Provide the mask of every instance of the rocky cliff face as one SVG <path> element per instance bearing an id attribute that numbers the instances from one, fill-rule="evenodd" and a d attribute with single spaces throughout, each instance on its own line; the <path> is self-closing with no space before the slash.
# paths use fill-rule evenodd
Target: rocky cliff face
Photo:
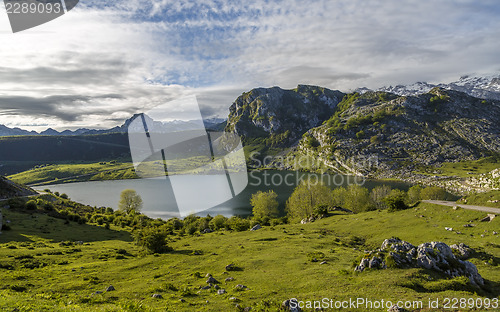
<path id="1" fill-rule="evenodd" d="M 437 165 L 441 163 L 476 159 L 489 155 L 500 153 L 500 118 L 500 103 L 490 100 L 482 100 L 457 91 L 435 88 L 428 93 L 416 96 L 398 96 L 382 92 L 368 92 L 362 95 L 350 95 L 350 101 L 342 112 L 331 118 L 321 126 L 310 130 L 307 135 L 300 143 L 298 148 L 302 153 L 314 155 L 335 168 L 335 162 L 347 162 L 361 156 L 378 158 L 378 168 L 352 168 L 352 173 L 360 174 L 372 174 L 378 169 L 378 173 L 394 171 L 409 171 L 420 165 Z M 311 141 L 318 143 L 312 146 Z"/>
<path id="2" fill-rule="evenodd" d="M 299 85 L 296 89 L 286 90 L 276 87 L 267 89 L 263 88 L 254 89 L 241 95 L 231 106 L 226 131 L 235 133 L 243 137 L 245 141 L 252 140 L 259 138 L 264 140 L 268 145 L 285 146 L 292 144 L 302 137 L 305 132 L 314 127 L 318 126 L 332 115 L 337 105 L 345 95 L 341 92 L 312 86 Z"/>

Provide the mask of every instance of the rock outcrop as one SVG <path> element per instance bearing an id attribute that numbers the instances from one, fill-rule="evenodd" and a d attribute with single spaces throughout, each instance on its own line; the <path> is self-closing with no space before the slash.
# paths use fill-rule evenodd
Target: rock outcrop
<path id="1" fill-rule="evenodd" d="M 484 282 L 475 265 L 468 261 L 461 260 L 467 258 L 474 252 L 471 248 L 464 244 L 452 245 L 451 247 L 444 243 L 440 242 L 432 242 L 424 243 L 416 247 L 409 243 L 396 238 L 385 239 L 380 249 L 369 252 L 361 261 L 355 270 L 361 272 L 367 269 L 384 269 L 389 266 L 402 268 L 407 267 L 419 267 L 439 272 L 445 274 L 450 277 L 466 276 L 472 285 L 479 287 L 483 286 Z M 455 256 L 456 252 L 460 257 Z"/>

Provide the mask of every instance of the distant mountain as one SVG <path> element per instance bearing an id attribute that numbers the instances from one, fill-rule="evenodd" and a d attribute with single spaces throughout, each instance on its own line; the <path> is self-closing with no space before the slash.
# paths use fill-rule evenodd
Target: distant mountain
<path id="1" fill-rule="evenodd" d="M 411 96 L 427 93 L 434 88 L 438 87 L 449 90 L 459 91 L 478 98 L 496 100 L 500 100 L 500 75 L 494 76 L 477 77 L 473 76 L 463 76 L 457 81 L 449 83 L 431 84 L 424 82 L 418 82 L 408 85 L 401 85 L 382 87 L 374 91 L 376 91 L 382 91 L 404 96 L 413 95 Z M 373 91 L 367 88 L 359 88 L 355 91 L 361 93 L 369 91 Z"/>
<path id="2" fill-rule="evenodd" d="M 89 129 L 83 128 L 72 131 L 73 130 L 65 130 L 61 132 L 50 128 L 39 133 L 35 131 L 29 131 L 17 128 L 10 128 L 0 124 L 0 137 L 7 136 L 24 136 L 28 135 L 33 136 L 39 135 L 46 136 L 68 136 L 91 135 L 103 134 L 126 133 L 131 122 L 133 120 L 141 114 L 135 114 L 124 122 L 121 126 L 117 126 L 110 129 L 99 130 L 97 129 Z M 198 123 L 193 121 L 184 121 L 176 120 L 168 122 L 162 122 L 154 121 L 146 115 L 145 115 L 151 122 L 154 126 L 152 130 L 159 132 L 169 132 L 182 131 L 187 129 L 191 129 L 198 126 Z M 218 118 L 204 119 L 205 128 L 212 130 L 217 130 L 222 131 L 225 126 L 226 119 Z"/>

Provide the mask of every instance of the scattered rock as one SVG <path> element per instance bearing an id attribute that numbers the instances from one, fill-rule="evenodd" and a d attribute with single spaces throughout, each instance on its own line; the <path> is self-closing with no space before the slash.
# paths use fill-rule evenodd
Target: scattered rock
<path id="1" fill-rule="evenodd" d="M 183 303 L 187 301 L 186 300 L 182 298 L 178 300 Z"/>
<path id="2" fill-rule="evenodd" d="M 207 228 L 203 230 L 202 233 L 205 234 L 211 233 L 214 231 L 212 230 L 213 229 Z"/>
<path id="3" fill-rule="evenodd" d="M 498 232 L 494 231 L 491 233 L 494 235 L 498 235 Z"/>
<path id="4" fill-rule="evenodd" d="M 490 222 L 497 216 L 494 214 L 488 214 L 486 217 L 480 220 L 482 222 Z"/>
<path id="5" fill-rule="evenodd" d="M 396 305 L 394 305 L 387 310 L 389 312 L 406 312 L 407 310 L 403 308 Z"/>
<path id="6" fill-rule="evenodd" d="M 453 228 L 447 227 L 445 227 L 445 230 L 449 231 L 453 231 Z"/>
<path id="7" fill-rule="evenodd" d="M 260 224 L 257 224 L 249 230 L 254 231 L 261 229 L 262 228 Z"/>
<path id="8" fill-rule="evenodd" d="M 314 262 L 318 262 L 319 261 L 315 258 L 314 258 L 310 261 Z"/>
<path id="9" fill-rule="evenodd" d="M 208 277 L 212 277 L 213 276 L 209 273 L 207 273 L 205 277 L 210 278 Z"/>
<path id="10" fill-rule="evenodd" d="M 95 295 L 102 294 L 104 293 L 101 291 L 97 291 L 94 293 Z"/>
<path id="11" fill-rule="evenodd" d="M 470 228 L 476 226 L 473 224 L 466 224 L 462 226 L 465 226 L 463 227 Z"/>
<path id="12" fill-rule="evenodd" d="M 216 290 L 220 289 L 220 286 L 219 285 L 215 285 L 214 287 Z"/>
<path id="13" fill-rule="evenodd" d="M 211 288 L 211 286 L 207 285 L 208 286 L 204 286 L 199 289 L 203 290 L 207 290 Z"/>
<path id="14" fill-rule="evenodd" d="M 322 261 L 320 264 L 320 265 L 327 264 L 327 262 L 326 261 Z"/>
<path id="15" fill-rule="evenodd" d="M 454 210 L 456 211 L 457 210 L 461 208 L 462 207 L 456 206 L 454 206 L 453 209 Z"/>
<path id="16" fill-rule="evenodd" d="M 232 301 L 240 301 L 235 297 L 230 297 L 229 300 Z"/>
<path id="17" fill-rule="evenodd" d="M 206 283 L 209 284 L 217 284 L 219 283 L 216 279 L 211 276 L 207 279 Z"/>
<path id="18" fill-rule="evenodd" d="M 117 290 L 112 286 L 109 286 L 106 290 L 106 292 L 113 291 Z"/>
<path id="19" fill-rule="evenodd" d="M 234 278 L 233 277 L 229 277 L 225 279 L 225 283 L 226 282 L 234 281 Z"/>
<path id="20" fill-rule="evenodd" d="M 290 299 L 288 299 L 283 302 L 282 305 L 282 309 L 283 307 L 286 311 L 295 312 L 299 312 L 303 311 L 299 308 L 298 304 L 298 300 L 294 298 Z M 293 304 L 293 308 L 292 306 Z"/>
<path id="21" fill-rule="evenodd" d="M 225 270 L 228 271 L 232 271 L 236 269 L 236 266 L 232 263 L 230 264 L 225 266 Z"/>
<path id="22" fill-rule="evenodd" d="M 226 293 L 225 289 L 219 289 L 217 292 L 217 294 L 221 295 Z"/>
<path id="23" fill-rule="evenodd" d="M 152 298 L 160 299 L 163 299 L 162 295 L 160 294 L 154 294 L 153 293 Z"/>
<path id="24" fill-rule="evenodd" d="M 243 285 L 239 284 L 234 287 L 234 288 L 239 291 L 245 290 L 247 287 Z"/>

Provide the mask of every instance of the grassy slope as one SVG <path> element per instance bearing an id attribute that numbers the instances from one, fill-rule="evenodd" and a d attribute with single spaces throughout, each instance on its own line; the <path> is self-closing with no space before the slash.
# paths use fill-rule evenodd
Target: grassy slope
<path id="1" fill-rule="evenodd" d="M 36 218 L 4 210 L 5 217 L 12 221 L 12 231 L 5 231 L 0 237 L 0 262 L 3 266 L 14 265 L 14 270 L 0 269 L 2 280 L 0 284 L 0 310 L 11 310 L 16 307 L 21 311 L 39 310 L 82 311 L 163 311 L 168 307 L 167 311 L 236 311 L 230 297 L 237 297 L 242 307 L 253 306 L 253 311 L 273 311 L 280 302 L 291 297 L 311 300 L 326 297 L 337 300 L 360 297 L 390 300 L 439 298 L 450 297 L 478 297 L 473 291 L 418 292 L 407 287 L 397 286 L 408 282 L 412 275 L 424 274 L 426 280 L 433 275 L 416 269 L 391 269 L 353 274 L 351 264 L 365 250 L 379 247 L 383 239 L 395 236 L 415 244 L 438 240 L 450 244 L 463 242 L 483 252 L 482 258 L 471 258 L 482 276 L 489 281 L 490 297 L 500 295 L 500 271 L 497 266 L 486 265 L 485 261 L 492 257 L 493 264 L 498 264 L 500 256 L 500 235 L 493 235 L 492 231 L 500 229 L 498 218 L 489 223 L 478 222 L 486 214 L 473 211 L 459 210 L 427 204 L 422 204 L 416 208 L 396 213 L 372 212 L 355 215 L 338 215 L 305 225 L 298 224 L 269 227 L 253 232 L 216 232 L 200 236 L 174 237 L 173 252 L 160 255 L 145 255 L 132 243 L 128 232 L 72 223 L 68 225 L 59 220 L 40 215 Z M 211 273 L 229 293 L 219 296 L 212 290 L 199 290 L 205 283 L 207 273 Z M 415 277 L 413 281 L 428 289 L 446 288 L 443 280 L 423 282 Z M 44 268 L 24 269 L 19 267 L 22 261 L 48 263 Z M 62 240 L 85 241 L 84 245 L 60 246 L 57 242 Z M 309 261 L 313 252 L 317 258 L 323 252 L 327 265 Z M 233 262 L 243 270 L 224 273 L 224 266 Z M 101 291 L 111 284 L 117 291 L 92 296 L 95 291 Z M 237 291 L 233 288 L 237 283 L 247 286 L 249 290 Z M 462 235 L 444 230 L 445 226 L 461 231 Z M 163 294 L 164 299 L 151 299 L 153 293 Z M 468 229 L 462 226 L 471 221 L 477 226 Z M 227 276 L 235 277 L 234 282 L 223 283 Z M 127 253 L 122 258 L 118 249 L 124 249 Z M 33 259 L 18 259 L 31 254 Z M 167 284 L 172 284 L 177 290 L 168 289 Z M 199 251 L 202 255 L 193 255 L 194 251 Z M 365 244 L 358 245 L 360 238 Z M 197 277 L 196 271 L 204 277 Z"/>
<path id="2" fill-rule="evenodd" d="M 438 168 L 430 166 L 428 167 L 423 167 L 418 171 L 416 173 L 432 175 L 445 176 L 457 176 L 463 178 L 468 178 L 482 174 L 488 173 L 495 169 L 500 168 L 500 156 L 492 156 L 477 160 L 452 163 L 445 163 L 440 167 Z"/>
<path id="3" fill-rule="evenodd" d="M 473 205 L 477 205 L 493 207 L 500 208 L 500 191 L 496 190 L 498 191 L 492 191 L 481 193 L 476 193 L 468 195 L 464 198 L 467 202 L 467 204 Z M 463 203 L 466 201 L 462 200 L 460 200 L 456 202 L 459 203 Z"/>
<path id="4" fill-rule="evenodd" d="M 16 174 L 8 176 L 9 179 L 18 183 L 25 184 L 43 184 L 71 182 L 94 180 L 102 180 L 119 179 L 136 178 L 133 167 L 131 163 L 119 163 L 104 162 L 100 163 L 74 164 L 57 164 L 51 165 L 41 168 L 32 169 Z"/>

